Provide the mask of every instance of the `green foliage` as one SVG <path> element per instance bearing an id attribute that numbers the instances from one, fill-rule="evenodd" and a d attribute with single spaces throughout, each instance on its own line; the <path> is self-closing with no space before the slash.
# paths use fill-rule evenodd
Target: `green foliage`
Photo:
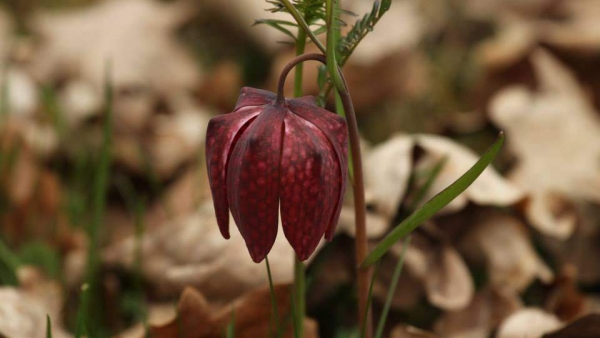
<path id="1" fill-rule="evenodd" d="M 480 159 L 464 174 L 452 184 L 435 196 L 419 209 L 414 212 L 403 221 L 382 240 L 367 257 L 362 264 L 364 266 L 369 266 L 375 263 L 399 240 L 410 233 L 425 221 L 431 217 L 468 188 L 494 159 L 502 147 L 504 140 L 504 135 L 502 132 L 496 141 Z"/>
<path id="2" fill-rule="evenodd" d="M 326 28 L 325 23 L 326 19 L 325 2 L 324 0 L 293 0 L 292 4 L 296 11 L 299 13 L 303 20 L 309 26 L 315 26 L 315 28 L 310 30 L 315 36 L 326 32 Z M 295 20 L 289 21 L 285 20 L 267 19 L 255 20 L 255 24 L 266 24 L 282 32 L 293 39 L 295 43 L 297 37 L 288 29 L 291 27 L 301 29 Z M 282 1 L 267 0 L 267 2 L 274 6 L 266 10 L 274 13 L 279 12 L 291 13 Z M 338 10 L 337 17 L 342 13 L 351 14 L 350 12 L 342 10 Z M 344 25 L 343 21 L 338 21 L 338 25 Z"/>
<path id="3" fill-rule="evenodd" d="M 46 338 L 52 338 L 52 327 L 51 320 L 49 316 L 50 315 L 47 315 L 46 320 L 47 325 L 46 334 Z"/>
<path id="4" fill-rule="evenodd" d="M 40 267 L 48 276 L 54 279 L 60 279 L 61 263 L 59 254 L 56 249 L 45 243 L 40 241 L 32 241 L 25 244 L 20 248 L 18 253 L 20 261 L 24 264 Z"/>
<path id="5" fill-rule="evenodd" d="M 15 286 L 19 284 L 18 276 L 17 275 L 17 271 L 21 263 L 18 258 L 6 245 L 1 239 L 0 242 L 0 283 L 3 285 L 11 285 Z"/>
<path id="6" fill-rule="evenodd" d="M 348 34 L 340 39 L 337 46 L 338 58 L 338 62 L 339 66 L 343 66 L 354 50 L 366 35 L 373 30 L 376 24 L 389 9 L 391 5 L 391 0 L 384 0 L 382 1 L 376 0 L 373 5 L 371 12 L 364 15 L 361 19 L 357 20 Z"/>

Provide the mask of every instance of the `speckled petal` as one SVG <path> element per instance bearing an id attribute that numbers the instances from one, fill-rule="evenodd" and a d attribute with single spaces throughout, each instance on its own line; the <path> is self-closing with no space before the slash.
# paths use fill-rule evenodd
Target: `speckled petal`
<path id="1" fill-rule="evenodd" d="M 258 89 L 250 87 L 243 87 L 240 92 L 234 111 L 241 108 L 251 106 L 261 106 L 273 103 L 276 99 L 276 94 L 272 92 L 265 90 Z"/>
<path id="2" fill-rule="evenodd" d="M 284 234 L 296 252 L 300 260 L 306 260 L 314 251 L 329 225 L 339 197 L 341 176 L 340 165 L 333 147 L 324 134 L 312 124 L 297 115 L 289 113 L 284 119 L 285 125 L 280 181 L 281 183 L 280 206 Z"/>
<path id="3" fill-rule="evenodd" d="M 283 107 L 276 105 L 268 105 L 241 137 L 234 149 L 228 166 L 227 183 L 227 192 L 229 204 L 235 221 L 245 241 L 253 260 L 260 263 L 267 255 L 274 243 L 278 228 L 279 175 L 282 144 L 283 120 L 286 113 Z"/>
<path id="4" fill-rule="evenodd" d="M 344 118 L 319 107 L 308 103 L 304 100 L 292 99 L 288 101 L 289 110 L 311 123 L 321 131 L 326 136 L 337 155 L 340 168 L 340 180 L 337 184 L 341 187 L 339 196 L 337 196 L 335 209 L 325 234 L 325 238 L 330 241 L 334 234 L 338 222 L 347 181 L 348 151 L 348 135 L 347 126 Z"/>
<path id="5" fill-rule="evenodd" d="M 226 174 L 227 164 L 232 150 L 240 135 L 248 125 L 261 111 L 263 107 L 248 107 L 229 114 L 218 116 L 210 120 L 207 130 L 206 143 L 206 153 L 207 169 L 217 220 L 221 234 L 227 239 L 230 237 L 229 232 L 229 207 L 227 199 L 226 180 Z"/>

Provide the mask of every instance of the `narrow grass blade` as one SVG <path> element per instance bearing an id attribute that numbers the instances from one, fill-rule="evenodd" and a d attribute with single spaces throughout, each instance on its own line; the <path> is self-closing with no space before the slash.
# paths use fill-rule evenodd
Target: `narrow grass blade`
<path id="1" fill-rule="evenodd" d="M 265 259 L 267 270 L 270 290 L 272 307 L 274 325 L 276 329 L 276 337 L 282 337 L 282 332 L 281 324 L 279 318 L 279 313 L 277 305 L 277 301 L 274 289 L 269 261 L 267 256 Z"/>
<path id="2" fill-rule="evenodd" d="M 370 266 L 376 262 L 399 240 L 411 232 L 417 227 L 440 210 L 468 188 L 494 159 L 502 147 L 504 140 L 504 134 L 501 132 L 495 142 L 477 162 L 464 174 L 452 184 L 430 200 L 420 208 L 403 221 L 383 239 L 367 257 L 361 265 L 363 267 Z"/>
<path id="3" fill-rule="evenodd" d="M 85 284 L 81 287 L 80 304 L 79 309 L 77 313 L 76 326 L 75 337 L 79 338 L 88 336 L 88 332 L 87 315 L 86 310 L 89 306 L 90 301 L 89 292 L 89 284 Z"/>
<path id="4" fill-rule="evenodd" d="M 368 317 L 368 312 L 371 307 L 372 297 L 374 282 L 378 272 L 380 264 L 377 264 L 374 269 L 371 279 L 369 289 L 367 300 L 367 304 L 363 318 L 364 318 L 363 322 L 361 324 L 361 333 L 360 337 L 365 337 L 366 335 L 366 331 L 367 325 L 366 320 Z"/>
<path id="5" fill-rule="evenodd" d="M 403 266 L 406 253 L 410 241 L 410 237 L 408 237 L 404 242 L 403 248 L 400 256 L 395 267 L 390 285 L 386 296 L 386 300 L 379 320 L 375 336 L 375 338 L 379 338 L 383 337 L 383 332 L 384 328 L 391 305 L 393 298 Z"/>
<path id="6" fill-rule="evenodd" d="M 17 271 L 21 264 L 19 259 L 1 239 L 0 241 L 0 280 L 3 284 L 10 285 L 19 285 L 19 281 Z"/>
<path id="7" fill-rule="evenodd" d="M 46 331 L 46 338 L 52 338 L 52 329 L 51 320 L 48 314 L 47 313 L 46 322 L 47 326 Z"/>
<path id="8" fill-rule="evenodd" d="M 228 325 L 227 324 L 226 332 L 225 334 L 226 338 L 234 338 L 235 336 L 235 309 L 232 309 L 232 311 L 230 321 Z"/>
<path id="9" fill-rule="evenodd" d="M 103 318 L 102 307 L 98 305 L 99 301 L 98 297 L 99 293 L 98 279 L 100 260 L 100 229 L 104 221 L 104 217 L 106 206 L 106 197 L 108 188 L 109 176 L 109 171 L 111 163 L 112 126 L 113 104 L 113 90 L 110 78 L 110 64 L 107 64 L 104 89 L 104 105 L 105 113 L 103 127 L 103 140 L 99 156 L 99 162 L 95 172 L 92 190 L 92 203 L 91 208 L 92 214 L 92 218 L 87 230 L 89 245 L 86 270 L 86 282 L 88 290 L 86 291 L 87 301 L 81 304 L 82 308 L 79 310 L 85 318 L 89 330 L 97 331 L 101 329 L 99 323 Z"/>

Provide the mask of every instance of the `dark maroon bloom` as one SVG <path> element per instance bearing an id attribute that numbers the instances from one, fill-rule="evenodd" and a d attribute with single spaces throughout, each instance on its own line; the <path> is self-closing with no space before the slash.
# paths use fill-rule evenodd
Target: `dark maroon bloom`
<path id="1" fill-rule="evenodd" d="M 256 263 L 262 261 L 272 248 L 277 234 L 279 211 L 282 218 L 283 232 L 301 260 L 307 259 L 313 252 L 324 233 L 327 240 L 331 240 L 339 217 L 347 176 L 347 127 L 343 118 L 317 106 L 312 96 L 278 102 L 274 93 L 246 87 L 242 89 L 236 107 L 232 113 L 213 118 L 208 125 L 206 148 L 207 167 L 219 228 L 224 238 L 229 238 L 229 209 L 246 243 L 252 258 Z"/>

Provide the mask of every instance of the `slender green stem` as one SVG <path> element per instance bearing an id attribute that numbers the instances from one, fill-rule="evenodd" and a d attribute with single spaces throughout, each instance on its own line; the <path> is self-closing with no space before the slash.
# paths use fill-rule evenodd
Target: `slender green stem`
<path id="1" fill-rule="evenodd" d="M 281 324 L 279 318 L 279 313 L 277 305 L 277 301 L 274 289 L 269 261 L 267 256 L 265 260 L 267 270 L 271 297 L 272 309 L 273 316 L 272 316 L 276 330 L 276 337 L 282 337 Z"/>
<path id="2" fill-rule="evenodd" d="M 305 33 L 313 42 L 320 50 L 324 55 L 327 51 L 320 41 L 314 34 L 307 23 L 302 15 L 289 0 L 279 0 L 286 8 L 294 18 L 299 25 L 301 29 L 298 29 L 304 31 Z"/>
<path id="3" fill-rule="evenodd" d="M 303 95 L 302 83 L 303 81 L 303 64 L 301 63 L 296 66 L 295 70 L 294 85 L 294 96 L 299 97 Z M 298 32 L 298 36 L 296 41 L 296 56 L 303 54 L 305 50 L 306 40 L 306 32 L 301 29 Z"/>
<path id="4" fill-rule="evenodd" d="M 403 248 L 400 256 L 396 265 L 393 273 L 392 278 L 384 306 L 380 317 L 375 335 L 376 338 L 380 338 L 383 337 L 383 332 L 384 328 L 391 305 L 392 300 L 395 293 L 404 262 L 405 255 L 410 242 L 410 237 L 407 237 L 404 242 Z"/>

